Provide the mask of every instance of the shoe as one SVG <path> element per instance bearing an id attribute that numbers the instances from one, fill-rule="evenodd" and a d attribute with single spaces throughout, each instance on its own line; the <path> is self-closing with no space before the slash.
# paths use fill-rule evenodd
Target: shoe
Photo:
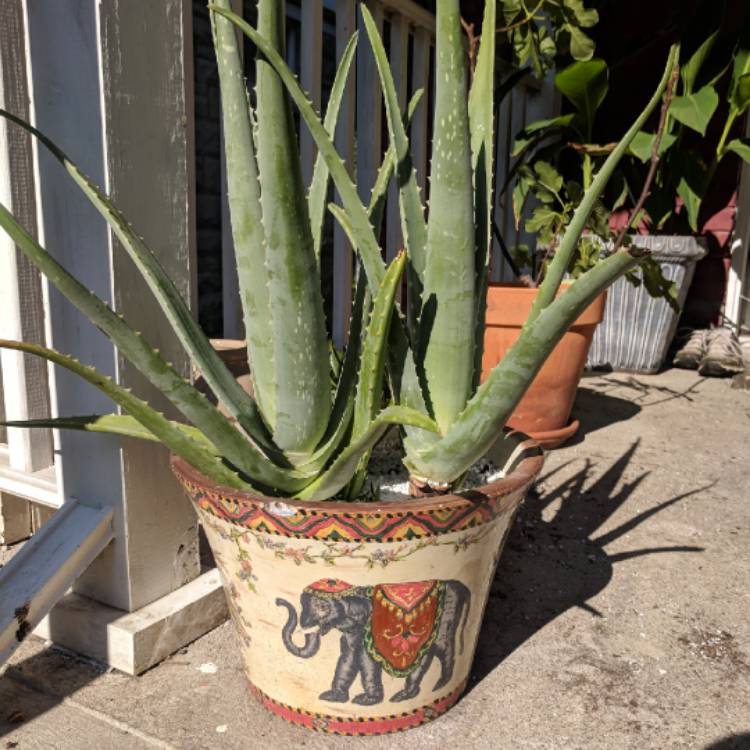
<path id="1" fill-rule="evenodd" d="M 718 328 L 711 331 L 707 337 L 707 349 L 698 369 L 699 374 L 706 376 L 726 376 L 744 372 L 745 368 L 743 360 L 743 353 L 738 340 L 732 330 Z"/>
<path id="2" fill-rule="evenodd" d="M 711 331 L 707 330 L 694 330 L 687 334 L 687 338 L 684 344 L 675 354 L 673 361 L 674 366 L 687 369 L 697 369 L 704 357 L 707 351 L 707 338 Z"/>

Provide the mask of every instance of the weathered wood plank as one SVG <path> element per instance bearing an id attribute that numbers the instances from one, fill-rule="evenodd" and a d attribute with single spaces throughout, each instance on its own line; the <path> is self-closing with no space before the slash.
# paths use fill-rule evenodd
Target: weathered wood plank
<path id="1" fill-rule="evenodd" d="M 0 572 L 0 666 L 48 612 L 64 593 L 112 539 L 112 509 L 92 508 L 70 501 L 36 534 L 22 548 Z"/>
<path id="2" fill-rule="evenodd" d="M 28 538 L 32 530 L 32 520 L 29 502 L 11 494 L 0 492 L 0 545 L 11 545 Z"/>

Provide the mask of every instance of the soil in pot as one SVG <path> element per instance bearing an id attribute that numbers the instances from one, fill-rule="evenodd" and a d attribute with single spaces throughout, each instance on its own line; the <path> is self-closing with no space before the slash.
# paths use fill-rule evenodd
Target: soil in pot
<path id="1" fill-rule="evenodd" d="M 195 504 L 222 576 L 232 617 L 239 633 L 251 691 L 271 713 L 313 730 L 351 735 L 383 734 L 414 727 L 439 716 L 456 702 L 467 683 L 488 593 L 507 532 L 527 490 L 541 469 L 543 459 L 538 445 L 521 434 L 508 432 L 499 440 L 493 457 L 503 476 L 488 484 L 455 494 L 362 503 L 288 501 L 229 490 L 211 483 L 183 461 L 173 457 L 172 468 Z"/>
<path id="2" fill-rule="evenodd" d="M 573 435 L 579 427 L 579 421 L 569 421 L 577 389 L 596 327 L 604 316 L 605 294 L 595 300 L 577 320 L 557 345 L 509 419 L 508 425 L 527 434 L 547 449 L 559 446 Z M 482 368 L 484 379 L 517 339 L 536 298 L 537 290 L 516 284 L 491 284 L 488 290 L 487 311 Z"/>

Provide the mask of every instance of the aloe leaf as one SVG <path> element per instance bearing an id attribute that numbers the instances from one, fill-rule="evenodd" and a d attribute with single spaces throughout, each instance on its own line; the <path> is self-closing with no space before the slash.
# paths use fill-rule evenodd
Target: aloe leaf
<path id="1" fill-rule="evenodd" d="M 262 189 L 260 195 L 266 242 L 265 266 L 267 275 L 270 323 L 276 381 L 276 418 L 273 430 L 273 441 L 287 453 L 303 454 L 314 450 L 326 429 L 331 407 L 328 354 L 324 307 L 317 260 L 315 255 L 303 180 L 295 125 L 289 100 L 284 86 L 274 68 L 266 59 L 266 51 L 259 49 L 256 68 L 256 94 L 258 111 L 256 145 L 258 169 Z M 258 25 L 267 47 L 277 55 L 284 49 L 284 3 L 279 0 L 258 0 Z"/>
<path id="2" fill-rule="evenodd" d="M 339 447 L 350 428 L 356 392 L 357 371 L 360 355 L 362 326 L 365 312 L 369 307 L 367 301 L 367 286 L 365 278 L 357 280 L 352 311 L 349 332 L 349 341 L 344 356 L 333 405 L 331 418 L 326 434 L 312 456 L 297 468 L 301 471 L 319 473 Z"/>
<path id="3" fill-rule="evenodd" d="M 366 5 L 362 4 L 360 8 L 375 60 L 383 90 L 392 157 L 395 162 L 395 171 L 399 194 L 402 231 L 410 265 L 421 284 L 423 279 L 426 263 L 427 231 L 424 216 L 424 210 L 417 181 L 416 171 L 413 165 L 408 138 L 404 126 L 392 73 L 382 41 L 376 25 Z M 413 294 L 418 294 L 419 290 L 414 288 Z"/>
<path id="4" fill-rule="evenodd" d="M 135 331 L 97 296 L 88 290 L 35 241 L 4 206 L 0 203 L 0 225 L 26 256 L 68 300 L 105 334 L 115 344 L 122 355 L 127 359 L 204 434 L 223 456 L 245 474 L 273 490 L 294 491 L 305 484 L 309 477 L 301 476 L 275 465 L 216 409 L 205 397 L 183 378 Z"/>
<path id="5" fill-rule="evenodd" d="M 277 73 L 297 107 L 311 134 L 322 157 L 326 163 L 343 205 L 348 214 L 357 246 L 361 255 L 371 289 L 377 289 L 385 272 L 385 268 L 380 249 L 365 208 L 360 200 L 355 186 L 329 135 L 309 100 L 286 63 L 274 48 L 264 37 L 237 15 L 212 4 L 209 9 L 229 19 L 254 43 Z"/>
<path id="6" fill-rule="evenodd" d="M 476 229 L 475 234 L 476 256 L 475 263 L 476 285 L 474 337 L 474 360 L 472 390 L 479 384 L 483 354 L 486 301 L 492 234 L 493 207 L 494 121 L 494 106 L 496 34 L 482 34 L 468 102 L 468 106 L 475 202 Z M 496 2 L 486 2 L 482 29 L 496 29 Z"/>
<path id="7" fill-rule="evenodd" d="M 319 260 L 324 217 L 328 189 L 329 171 L 324 158 L 319 154 L 316 159 L 308 195 L 308 203 L 315 255 Z M 324 126 L 329 135 L 333 138 L 352 62 L 356 51 L 357 33 L 355 32 L 349 41 L 342 55 L 330 93 L 324 121 Z"/>
<path id="8" fill-rule="evenodd" d="M 368 213 L 376 235 L 379 237 L 386 201 L 388 185 L 395 169 L 396 157 L 392 146 L 390 146 L 379 169 L 368 206 Z M 424 89 L 418 89 L 412 96 L 407 106 L 407 111 L 403 122 L 404 129 L 408 131 L 415 112 L 424 94 Z"/>
<path id="9" fill-rule="evenodd" d="M 503 426 L 553 349 L 568 328 L 605 288 L 639 262 L 639 258 L 627 250 L 620 250 L 581 276 L 547 308 L 542 311 L 533 326 L 527 327 L 477 391 L 444 437 L 425 450 L 407 452 L 405 463 L 414 476 L 436 482 L 453 482 L 466 472 L 473 463 L 484 455 L 501 433 Z"/>
<path id="10" fill-rule="evenodd" d="M 60 417 L 54 418 L 0 422 L 5 427 L 31 429 L 35 428 L 48 429 L 63 429 L 113 434 L 156 442 L 162 442 L 158 437 L 134 417 L 126 414 L 88 415 Z M 194 427 L 170 420 L 170 424 L 188 438 L 201 445 L 203 450 L 220 459 L 220 454 L 201 432 Z"/>
<path id="11" fill-rule="evenodd" d="M 406 261 L 406 254 L 402 250 L 388 267 L 378 292 L 374 297 L 372 310 L 362 346 L 357 393 L 354 406 L 353 437 L 357 438 L 364 431 L 365 427 L 373 418 L 379 407 L 382 395 L 387 343 L 391 321 L 394 300 Z"/>
<path id="12" fill-rule="evenodd" d="M 422 413 L 402 406 L 389 406 L 379 413 L 376 418 L 369 423 L 361 435 L 345 448 L 326 471 L 303 490 L 297 494 L 298 498 L 306 500 L 324 500 L 332 498 L 347 484 L 354 473 L 362 456 L 373 448 L 383 435 L 390 424 L 408 424 L 426 430 L 434 431 L 438 429 L 434 421 Z"/>
<path id="13" fill-rule="evenodd" d="M 210 13 L 221 91 L 222 120 L 229 207 L 239 286 L 254 392 L 265 421 L 272 429 L 276 422 L 276 380 L 273 343 L 270 322 L 270 306 L 266 267 L 266 245 L 260 198 L 260 188 L 252 129 L 252 120 L 242 62 L 236 33 L 232 24 L 216 14 Z M 219 0 L 224 8 L 228 8 L 230 0 Z"/>
<path id="14" fill-rule="evenodd" d="M 251 485 L 208 450 L 205 441 L 197 441 L 141 399 L 135 396 L 128 390 L 114 383 L 110 377 L 99 374 L 94 368 L 82 364 L 76 359 L 39 345 L 16 341 L 0 340 L 0 348 L 15 350 L 41 357 L 70 371 L 96 387 L 124 409 L 161 443 L 188 462 L 210 479 L 238 489 L 254 489 Z"/>
<path id="15" fill-rule="evenodd" d="M 533 322 L 543 309 L 547 307 L 554 299 L 574 253 L 580 236 L 592 211 L 621 159 L 628 149 L 631 143 L 661 99 L 673 70 L 679 54 L 679 45 L 673 45 L 670 50 L 665 68 L 659 84 L 647 105 L 607 158 L 597 173 L 575 212 L 555 253 L 548 267 L 528 319 L 527 325 Z"/>
<path id="16" fill-rule="evenodd" d="M 430 209 L 428 223 L 429 262 L 424 277 L 420 334 L 424 347 L 424 367 L 433 413 L 442 433 L 446 432 L 453 420 L 463 409 L 472 391 L 474 367 L 475 309 L 475 236 L 471 153 L 467 99 L 467 55 L 460 17 L 459 0 L 445 0 L 437 4 L 435 67 L 436 88 L 431 173 Z"/>
<path id="17" fill-rule="evenodd" d="M 273 451 L 268 433 L 257 412 L 255 402 L 237 383 L 211 345 L 208 339 L 194 318 L 171 279 L 151 250 L 114 205 L 69 158 L 62 150 L 40 131 L 12 114 L 0 109 L 0 114 L 36 137 L 63 166 L 87 198 L 107 222 L 145 280 L 179 340 L 212 390 L 253 439 L 266 450 Z"/>

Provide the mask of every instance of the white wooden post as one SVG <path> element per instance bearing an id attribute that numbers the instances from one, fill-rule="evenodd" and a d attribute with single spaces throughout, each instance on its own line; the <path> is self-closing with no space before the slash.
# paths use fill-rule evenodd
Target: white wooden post
<path id="1" fill-rule="evenodd" d="M 192 110 L 192 3 L 188 0 L 166 0 L 150 7 L 148 22 L 116 0 L 26 0 L 33 120 L 66 150 L 97 183 L 105 187 L 158 255 L 185 296 L 194 300 L 194 210 Z M 114 511 L 114 540 L 80 578 L 75 591 L 94 601 L 126 612 L 143 611 L 199 575 L 196 517 L 168 469 L 167 451 L 133 441 L 63 432 L 57 438 L 63 496 Z M 61 169 L 42 149 L 37 149 L 38 228 L 42 243 L 86 285 L 108 301 L 180 370 L 189 375 L 188 362 L 134 266 L 115 243 L 106 226 Z M 92 325 L 51 289 L 49 293 L 49 339 L 54 347 L 73 354 L 136 391 L 170 414 L 175 413 Z M 63 415 L 113 411 L 113 405 L 80 380 L 57 371 L 53 383 L 53 412 Z M 56 608 L 43 628 L 44 634 L 86 654 L 91 634 L 80 620 L 84 607 L 73 605 Z M 161 658 L 176 644 L 175 633 L 164 632 L 165 637 L 146 658 L 135 654 L 135 633 L 130 654 L 115 665 L 138 672 L 146 661 Z M 190 640 L 216 624 L 215 616 L 203 621 L 198 611 L 178 636 Z M 164 619 L 143 614 L 150 627 Z M 223 596 L 217 584 L 210 595 Z"/>

